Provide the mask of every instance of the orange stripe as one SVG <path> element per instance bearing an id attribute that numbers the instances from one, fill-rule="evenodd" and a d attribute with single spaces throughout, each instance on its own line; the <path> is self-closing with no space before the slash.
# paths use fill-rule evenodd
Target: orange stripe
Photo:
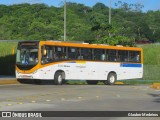
<path id="1" fill-rule="evenodd" d="M 123 50 L 130 50 L 141 51 L 142 49 L 143 48 L 133 47 L 129 47 L 121 46 L 123 47 L 119 46 L 121 47 L 115 46 L 101 45 L 85 44 L 75 43 L 63 42 L 49 41 L 40 41 L 40 45 L 42 46 L 43 45 L 51 45 L 64 46 L 75 47 L 79 47 L 86 48 L 84 47 L 89 48 L 95 48 L 108 49 Z"/>
<path id="2" fill-rule="evenodd" d="M 143 50 L 141 50 L 141 62 L 143 65 L 144 61 Z"/>

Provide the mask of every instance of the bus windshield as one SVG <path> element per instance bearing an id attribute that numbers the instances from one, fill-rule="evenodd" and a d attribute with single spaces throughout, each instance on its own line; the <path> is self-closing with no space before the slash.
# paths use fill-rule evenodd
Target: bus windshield
<path id="1" fill-rule="evenodd" d="M 17 50 L 16 63 L 18 65 L 36 65 L 38 62 L 38 47 L 36 46 L 31 46 L 23 45 L 19 45 Z"/>

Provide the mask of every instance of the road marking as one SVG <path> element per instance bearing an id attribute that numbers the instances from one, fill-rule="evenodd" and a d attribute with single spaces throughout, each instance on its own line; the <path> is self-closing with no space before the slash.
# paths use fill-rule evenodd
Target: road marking
<path id="1" fill-rule="evenodd" d="M 79 95 L 78 99 L 82 99 L 81 95 L 80 97 Z"/>
<path id="2" fill-rule="evenodd" d="M 31 101 L 32 103 L 36 103 L 36 101 Z"/>
<path id="3" fill-rule="evenodd" d="M 21 104 L 21 105 L 25 103 L 21 102 L 18 102 L 17 104 Z"/>
<path id="4" fill-rule="evenodd" d="M 46 102 L 50 102 L 52 100 L 46 100 Z"/>
<path id="5" fill-rule="evenodd" d="M 100 96 L 96 96 L 96 98 L 100 98 Z"/>
<path id="6" fill-rule="evenodd" d="M 65 98 L 61 98 L 61 101 L 65 101 Z"/>
<path id="7" fill-rule="evenodd" d="M 8 104 L 5 106 L 12 106 L 12 104 Z"/>

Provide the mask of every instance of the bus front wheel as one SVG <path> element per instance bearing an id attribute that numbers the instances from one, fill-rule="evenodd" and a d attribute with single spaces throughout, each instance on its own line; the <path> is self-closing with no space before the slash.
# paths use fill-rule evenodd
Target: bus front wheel
<path id="1" fill-rule="evenodd" d="M 54 81 L 55 85 L 62 85 L 62 84 L 64 80 L 64 78 L 62 72 L 56 72 L 55 74 Z"/>
<path id="2" fill-rule="evenodd" d="M 111 72 L 110 74 L 109 72 L 109 74 L 106 81 L 104 83 L 108 85 L 112 85 L 115 84 L 116 80 L 117 80 L 117 76 L 116 73 Z"/>

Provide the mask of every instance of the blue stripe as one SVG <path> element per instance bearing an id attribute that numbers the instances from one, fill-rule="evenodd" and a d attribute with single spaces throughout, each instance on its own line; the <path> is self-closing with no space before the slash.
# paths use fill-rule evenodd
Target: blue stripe
<path id="1" fill-rule="evenodd" d="M 138 64 L 130 63 L 122 63 L 121 62 L 120 67 L 142 67 L 142 64 Z"/>

